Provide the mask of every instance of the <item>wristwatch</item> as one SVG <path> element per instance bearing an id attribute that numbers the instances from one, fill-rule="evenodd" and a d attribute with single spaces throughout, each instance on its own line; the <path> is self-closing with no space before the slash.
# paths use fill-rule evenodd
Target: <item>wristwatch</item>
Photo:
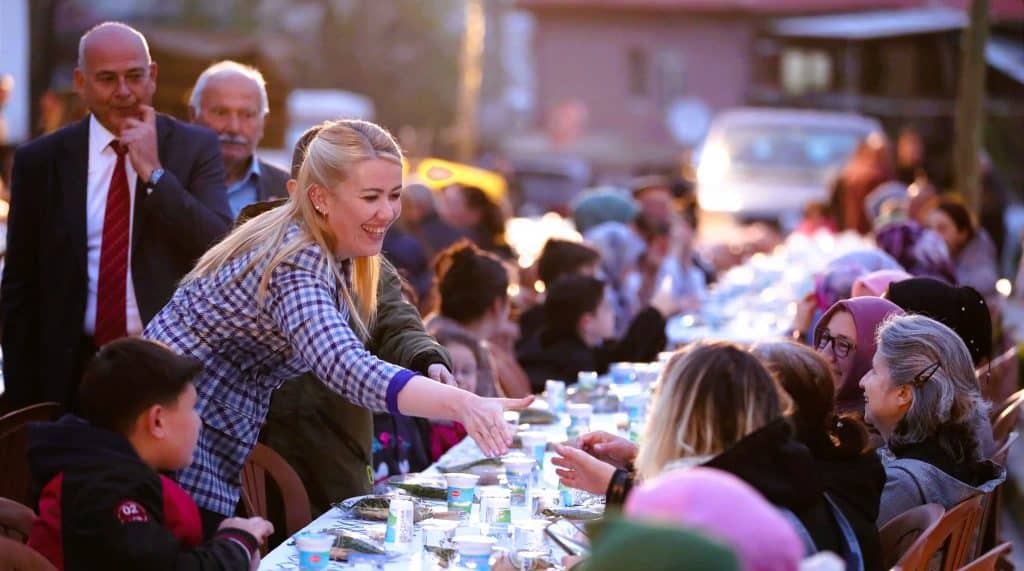
<path id="1" fill-rule="evenodd" d="M 153 189 L 158 183 L 161 178 L 165 172 L 163 168 L 155 168 L 151 173 L 150 179 L 145 183 L 145 187 L 149 189 Z"/>

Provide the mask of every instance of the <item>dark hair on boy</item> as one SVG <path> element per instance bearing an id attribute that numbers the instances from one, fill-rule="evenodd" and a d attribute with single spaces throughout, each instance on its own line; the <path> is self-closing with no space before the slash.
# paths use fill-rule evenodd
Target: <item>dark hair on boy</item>
<path id="1" fill-rule="evenodd" d="M 564 275 L 576 274 L 584 267 L 600 262 L 601 258 L 600 253 L 595 249 L 585 244 L 561 239 L 552 238 L 545 243 L 537 262 L 538 277 L 547 286 L 551 285 Z"/>
<path id="2" fill-rule="evenodd" d="M 552 285 L 548 287 L 544 307 L 545 324 L 542 343 L 558 337 L 576 334 L 580 319 L 585 314 L 595 312 L 603 301 L 606 284 L 600 279 L 582 275 L 567 275 L 558 280 Z"/>
<path id="3" fill-rule="evenodd" d="M 178 355 L 162 344 L 139 338 L 123 338 L 107 344 L 96 354 L 86 368 L 79 390 L 79 400 L 82 417 L 94 426 L 114 431 L 127 436 L 139 415 L 153 405 L 173 405 L 204 368 L 200 362 L 192 358 Z"/>
<path id="4" fill-rule="evenodd" d="M 437 296 L 440 314 L 463 324 L 473 321 L 483 316 L 497 299 L 506 299 L 509 282 L 508 273 L 504 265 L 498 257 L 482 250 L 466 239 L 462 239 L 438 254 L 434 261 Z"/>

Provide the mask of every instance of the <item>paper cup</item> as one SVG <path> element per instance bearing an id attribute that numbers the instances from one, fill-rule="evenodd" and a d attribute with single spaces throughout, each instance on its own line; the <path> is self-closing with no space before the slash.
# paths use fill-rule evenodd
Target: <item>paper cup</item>
<path id="1" fill-rule="evenodd" d="M 526 453 L 534 458 L 538 467 L 543 466 L 546 451 L 547 441 L 547 434 L 540 432 L 521 432 L 519 436 L 523 445 L 523 448 Z"/>
<path id="2" fill-rule="evenodd" d="M 445 475 L 448 486 L 448 492 L 447 503 L 449 511 L 461 511 L 467 513 L 471 511 L 479 476 L 471 474 L 452 473 Z"/>
<path id="3" fill-rule="evenodd" d="M 458 536 L 454 538 L 453 542 L 459 555 L 459 563 L 462 568 L 486 570 L 484 569 L 490 569 L 490 559 L 493 548 L 497 540 L 495 538 L 484 536 L 474 536 Z"/>
<path id="4" fill-rule="evenodd" d="M 299 552 L 300 558 L 300 571 L 319 571 L 327 568 L 330 562 L 330 550 L 334 543 L 334 537 L 330 535 L 324 534 L 304 533 L 296 536 L 296 546 Z"/>

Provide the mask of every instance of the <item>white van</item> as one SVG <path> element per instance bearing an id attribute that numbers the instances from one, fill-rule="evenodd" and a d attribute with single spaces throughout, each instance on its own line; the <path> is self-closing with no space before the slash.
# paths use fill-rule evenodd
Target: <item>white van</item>
<path id="1" fill-rule="evenodd" d="M 766 108 L 740 108 L 719 113 L 713 121 L 697 162 L 697 193 L 699 206 L 705 211 L 729 213 L 740 219 L 776 219 L 783 223 L 783 227 L 791 227 L 807 203 L 813 201 L 828 202 L 831 181 L 860 144 L 871 132 L 882 132 L 882 127 L 877 120 L 852 113 Z"/>

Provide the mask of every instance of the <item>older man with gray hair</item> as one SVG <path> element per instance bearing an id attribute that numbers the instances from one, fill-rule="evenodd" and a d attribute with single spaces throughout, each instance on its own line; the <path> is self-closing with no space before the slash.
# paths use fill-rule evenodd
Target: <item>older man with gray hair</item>
<path id="1" fill-rule="evenodd" d="M 233 214 L 237 216 L 243 207 L 254 202 L 270 200 L 287 196 L 285 185 L 289 175 L 285 171 L 255 157 L 255 150 L 263 135 L 265 120 L 269 107 L 264 77 L 256 68 L 228 60 L 214 63 L 200 74 L 192 91 L 190 102 L 190 114 L 193 122 L 217 131 L 227 176 L 228 198 Z"/>

